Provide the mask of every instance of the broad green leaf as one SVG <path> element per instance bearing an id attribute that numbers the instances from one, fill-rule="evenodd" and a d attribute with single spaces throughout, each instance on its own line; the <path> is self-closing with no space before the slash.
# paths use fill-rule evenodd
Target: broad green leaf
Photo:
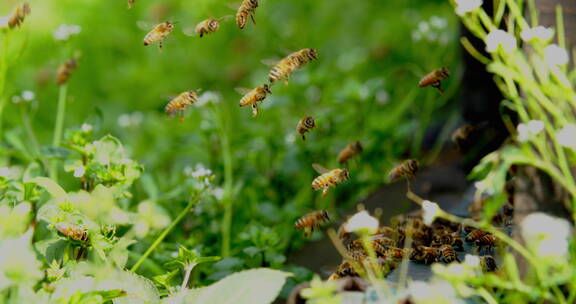
<path id="1" fill-rule="evenodd" d="M 201 290 L 199 295 L 197 295 L 195 303 L 186 301 L 186 303 L 219 304 L 267 304 L 272 302 L 277 296 L 285 282 L 286 278 L 292 275 L 290 273 L 264 268 L 259 268 L 240 272 L 230 275 L 206 288 Z M 196 291 L 191 292 L 196 293 Z"/>
<path id="2" fill-rule="evenodd" d="M 62 198 L 66 196 L 66 191 L 57 184 L 56 182 L 49 178 L 45 177 L 38 177 L 31 179 L 30 182 L 33 182 L 42 187 L 48 192 L 49 192 L 51 196 L 57 199 Z"/>

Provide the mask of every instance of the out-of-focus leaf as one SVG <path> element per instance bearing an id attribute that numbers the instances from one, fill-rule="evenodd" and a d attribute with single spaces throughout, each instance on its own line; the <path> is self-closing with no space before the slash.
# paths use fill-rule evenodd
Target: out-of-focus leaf
<path id="1" fill-rule="evenodd" d="M 47 192 L 48 191 L 53 198 L 58 199 L 62 198 L 66 196 L 66 191 L 61 187 L 56 182 L 49 178 L 45 177 L 38 177 L 31 179 L 30 182 L 33 182 L 44 188 Z"/>

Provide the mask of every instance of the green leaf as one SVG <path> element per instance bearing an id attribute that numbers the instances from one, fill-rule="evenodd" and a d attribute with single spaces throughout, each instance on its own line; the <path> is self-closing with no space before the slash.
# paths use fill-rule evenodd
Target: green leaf
<path id="1" fill-rule="evenodd" d="M 277 296 L 285 282 L 286 278 L 292 275 L 290 273 L 264 268 L 259 268 L 235 273 L 226 277 L 220 281 L 200 290 L 194 290 L 190 291 L 195 299 L 194 303 L 213 304 L 267 304 L 272 302 Z"/>
<path id="2" fill-rule="evenodd" d="M 32 179 L 31 178 L 30 182 L 33 182 L 42 187 L 54 198 L 58 199 L 66 196 L 66 191 L 57 184 L 56 182 L 49 178 L 45 177 L 37 177 Z"/>
<path id="3" fill-rule="evenodd" d="M 54 239 L 48 239 L 36 242 L 34 246 L 37 251 L 44 259 L 48 264 L 55 260 L 59 261 L 63 259 L 63 255 L 68 244 L 68 242 L 62 239 L 52 238 Z"/>

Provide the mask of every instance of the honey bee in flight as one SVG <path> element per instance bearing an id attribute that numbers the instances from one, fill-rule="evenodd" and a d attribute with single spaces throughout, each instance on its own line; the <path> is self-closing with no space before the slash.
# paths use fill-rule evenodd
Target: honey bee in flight
<path id="1" fill-rule="evenodd" d="M 312 190 L 318 190 L 322 189 L 322 197 L 325 197 L 330 187 L 336 187 L 337 184 L 344 182 L 350 178 L 349 173 L 347 169 L 343 169 L 337 168 L 338 169 L 329 170 L 318 164 L 312 164 L 313 168 L 322 175 L 315 178 L 312 182 Z"/>
<path id="2" fill-rule="evenodd" d="M 226 16 L 218 19 L 212 18 L 210 18 L 202 21 L 196 25 L 194 32 L 199 35 L 200 39 L 201 38 L 205 35 L 216 32 L 219 28 L 220 26 L 220 22 L 230 18 L 232 16 Z"/>
<path id="3" fill-rule="evenodd" d="M 460 127 L 453 132 L 451 136 L 451 139 L 454 144 L 455 145 L 457 150 L 461 152 L 465 152 L 471 143 L 469 139 L 470 139 L 470 134 L 472 134 L 476 129 L 477 128 L 471 125 L 465 125 L 461 127 Z"/>
<path id="4" fill-rule="evenodd" d="M 254 17 L 255 11 L 258 6 L 258 0 L 242 0 L 242 2 L 236 13 L 236 22 L 239 28 L 242 29 L 246 26 L 248 19 L 249 16 L 255 25 L 255 21 Z"/>
<path id="5" fill-rule="evenodd" d="M 171 119 L 175 114 L 180 114 L 180 120 L 182 121 L 183 117 L 182 116 L 184 111 L 190 106 L 198 100 L 198 94 L 194 91 L 186 91 L 181 93 L 170 101 L 165 107 L 165 111 Z"/>
<path id="6" fill-rule="evenodd" d="M 425 87 L 430 86 L 436 89 L 440 92 L 442 96 L 444 92 L 441 88 L 441 81 L 444 80 L 450 76 L 448 69 L 446 67 L 442 67 L 433 71 L 426 75 L 420 80 L 419 85 L 421 88 Z"/>
<path id="7" fill-rule="evenodd" d="M 22 23 L 27 15 L 30 14 L 31 11 L 29 3 L 26 2 L 20 6 L 15 9 L 9 17 L 8 22 L 8 27 L 12 29 L 12 28 L 19 27 Z"/>
<path id="8" fill-rule="evenodd" d="M 77 60 L 72 58 L 61 64 L 57 71 L 56 80 L 56 81 L 58 85 L 62 85 L 66 83 L 69 79 L 74 70 L 77 68 Z"/>
<path id="9" fill-rule="evenodd" d="M 308 116 L 300 120 L 297 125 L 296 130 L 299 134 L 301 134 L 303 140 L 305 140 L 305 136 L 304 134 L 308 132 L 312 129 L 315 128 L 315 121 L 313 117 Z"/>
<path id="10" fill-rule="evenodd" d="M 55 226 L 58 231 L 59 232 L 65 236 L 69 237 L 71 239 L 84 242 L 88 240 L 88 233 L 84 228 L 79 225 L 72 224 L 64 222 L 60 222 L 55 225 Z"/>
<path id="11" fill-rule="evenodd" d="M 298 219 L 295 223 L 294 227 L 298 230 L 304 229 L 304 233 L 305 237 L 310 237 L 314 229 L 314 228 L 318 228 L 324 223 L 328 222 L 330 219 L 328 214 L 326 210 L 320 210 L 318 211 L 314 211 L 307 214 Z"/>
<path id="12" fill-rule="evenodd" d="M 251 90 L 242 88 L 235 89 L 240 93 L 245 95 L 241 98 L 240 103 L 240 107 L 248 106 L 248 105 L 252 106 L 253 117 L 257 116 L 259 112 L 257 107 L 259 102 L 262 102 L 266 98 L 268 94 L 271 94 L 271 91 L 269 85 L 265 84 Z"/>
<path id="13" fill-rule="evenodd" d="M 171 21 L 166 21 L 155 26 L 144 38 L 144 46 L 147 46 L 157 42 L 159 43 L 159 49 L 162 50 L 163 42 L 167 37 L 174 29 L 174 23 L 170 22 Z"/>
<path id="14" fill-rule="evenodd" d="M 290 54 L 281 60 L 275 65 L 273 67 L 269 73 L 269 80 L 271 84 L 283 78 L 287 78 L 285 80 L 286 85 L 288 83 L 288 79 L 291 73 L 305 64 L 313 60 L 317 59 L 318 53 L 316 49 L 306 48 Z"/>
<path id="15" fill-rule="evenodd" d="M 394 181 L 402 178 L 406 178 L 408 179 L 414 177 L 419 168 L 419 164 L 417 160 L 411 159 L 403 161 L 400 165 L 399 165 L 391 170 L 389 174 L 389 179 L 390 181 Z"/>
<path id="16" fill-rule="evenodd" d="M 338 156 L 338 162 L 341 164 L 345 163 L 347 160 L 359 154 L 363 151 L 363 147 L 359 141 L 358 141 L 351 143 L 344 147 L 340 152 Z"/>

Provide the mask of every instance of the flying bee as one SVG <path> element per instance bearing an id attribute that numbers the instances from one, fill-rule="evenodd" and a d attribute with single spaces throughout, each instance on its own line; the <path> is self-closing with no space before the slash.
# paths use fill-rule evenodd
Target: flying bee
<path id="1" fill-rule="evenodd" d="M 312 129 L 315 128 L 315 121 L 313 117 L 308 116 L 300 120 L 297 125 L 296 130 L 299 134 L 301 134 L 303 140 L 305 140 L 305 136 L 304 134 L 308 132 Z"/>
<path id="2" fill-rule="evenodd" d="M 414 177 L 419 168 L 419 164 L 417 160 L 411 159 L 409 159 L 402 162 L 402 163 L 391 170 L 388 177 L 390 181 L 395 181 L 399 179 L 404 178 L 408 179 Z"/>
<path id="3" fill-rule="evenodd" d="M 435 70 L 426 75 L 420 80 L 419 85 L 421 88 L 425 87 L 430 86 L 436 89 L 440 92 L 442 96 L 444 92 L 441 88 L 441 82 L 450 76 L 448 69 L 444 67 Z"/>
<path id="4" fill-rule="evenodd" d="M 496 238 L 493 234 L 489 233 L 488 233 L 474 241 L 474 245 L 478 247 L 478 252 L 479 252 L 485 247 L 487 247 L 487 251 L 492 251 L 495 246 L 496 242 Z"/>
<path id="5" fill-rule="evenodd" d="M 460 127 L 453 132 L 451 136 L 451 139 L 454 144 L 456 148 L 459 152 L 463 152 L 467 151 L 471 143 L 470 136 L 475 130 L 476 132 L 476 127 L 475 127 L 471 125 L 465 125 L 461 127 Z"/>
<path id="6" fill-rule="evenodd" d="M 20 6 L 15 9 L 9 17 L 8 22 L 8 27 L 11 29 L 18 27 L 22 24 L 25 18 L 31 11 L 29 3 L 26 2 Z"/>
<path id="7" fill-rule="evenodd" d="M 55 224 L 56 229 L 62 234 L 74 240 L 84 242 L 88 240 L 88 232 L 82 226 L 64 222 L 60 222 L 60 223 Z"/>
<path id="8" fill-rule="evenodd" d="M 299 230 L 304 229 L 304 233 L 305 237 L 310 237 L 314 229 L 314 228 L 318 228 L 324 223 L 330 220 L 329 216 L 326 210 L 321 210 L 317 211 L 314 211 L 307 214 L 298 219 L 295 223 L 295 229 Z"/>
<path id="9" fill-rule="evenodd" d="M 254 17 L 255 11 L 258 6 L 258 0 L 243 0 L 240 6 L 237 11 L 236 16 L 236 22 L 239 28 L 242 29 L 246 26 L 248 19 L 248 17 L 250 17 L 254 25 L 255 23 L 256 25 Z"/>
<path id="10" fill-rule="evenodd" d="M 468 234 L 465 239 L 466 242 L 471 243 L 472 243 L 479 239 L 488 234 L 489 233 L 480 229 L 472 229 Z"/>
<path id="11" fill-rule="evenodd" d="M 351 143 L 344 147 L 340 152 L 338 156 L 338 162 L 341 164 L 345 163 L 347 160 L 359 154 L 363 151 L 363 147 L 359 141 L 358 141 Z"/>
<path id="12" fill-rule="evenodd" d="M 255 88 L 251 90 L 240 88 L 237 89 L 238 92 L 245 95 L 241 98 L 240 103 L 240 107 L 248 106 L 248 105 L 252 106 L 253 117 L 256 117 L 258 114 L 258 103 L 264 101 L 268 94 L 272 94 L 271 93 L 269 85 L 265 84 Z"/>
<path id="13" fill-rule="evenodd" d="M 168 21 L 159 24 L 154 27 L 144 38 L 144 46 L 147 46 L 157 42 L 159 43 L 159 49 L 162 50 L 163 42 L 167 37 L 174 29 L 174 23 Z"/>
<path id="14" fill-rule="evenodd" d="M 318 53 L 316 49 L 306 48 L 301 50 L 294 52 L 282 59 L 275 65 L 273 67 L 269 73 L 269 82 L 273 83 L 283 78 L 286 78 L 284 83 L 288 84 L 288 79 L 291 73 L 293 73 L 296 69 L 300 68 L 305 64 L 313 60 L 317 59 Z"/>
<path id="15" fill-rule="evenodd" d="M 498 269 L 495 259 L 490 255 L 485 255 L 487 256 L 482 256 L 480 259 L 480 264 L 484 272 L 492 272 Z"/>
<path id="16" fill-rule="evenodd" d="M 312 164 L 313 168 L 321 175 L 317 177 L 313 180 L 311 185 L 313 190 L 318 190 L 322 189 L 322 197 L 325 197 L 330 187 L 335 187 L 339 184 L 348 180 L 350 177 L 349 173 L 347 169 L 343 169 L 337 168 L 338 169 L 329 170 L 318 164 Z"/>
<path id="17" fill-rule="evenodd" d="M 204 20 L 197 24 L 194 30 L 195 33 L 199 35 L 200 39 L 201 38 L 205 35 L 216 32 L 219 28 L 220 26 L 220 22 L 228 19 L 232 16 L 226 16 L 218 19 L 212 18 L 211 18 Z"/>
<path id="18" fill-rule="evenodd" d="M 181 122 L 183 118 L 182 116 L 184 111 L 190 106 L 198 100 L 198 94 L 194 91 L 185 91 L 180 94 L 169 102 L 165 107 L 165 111 L 169 117 L 172 117 L 178 113 L 180 117 Z"/>
<path id="19" fill-rule="evenodd" d="M 451 263 L 455 261 L 461 262 L 460 261 L 454 249 L 449 245 L 442 245 L 439 250 L 440 259 L 444 262 L 447 263 Z"/>
<path id="20" fill-rule="evenodd" d="M 423 263 L 427 265 L 432 264 L 430 263 L 436 262 L 439 256 L 439 252 L 438 248 L 428 247 L 420 245 L 415 248 L 413 253 L 411 257 L 412 260 Z"/>
<path id="21" fill-rule="evenodd" d="M 137 0 L 128 0 L 128 9 L 131 9 L 133 5 L 136 1 Z"/>
<path id="22" fill-rule="evenodd" d="M 56 81 L 58 85 L 62 85 L 66 83 L 69 79 L 73 72 L 77 67 L 77 60 L 72 58 L 68 60 L 59 66 L 58 71 L 57 69 Z"/>

